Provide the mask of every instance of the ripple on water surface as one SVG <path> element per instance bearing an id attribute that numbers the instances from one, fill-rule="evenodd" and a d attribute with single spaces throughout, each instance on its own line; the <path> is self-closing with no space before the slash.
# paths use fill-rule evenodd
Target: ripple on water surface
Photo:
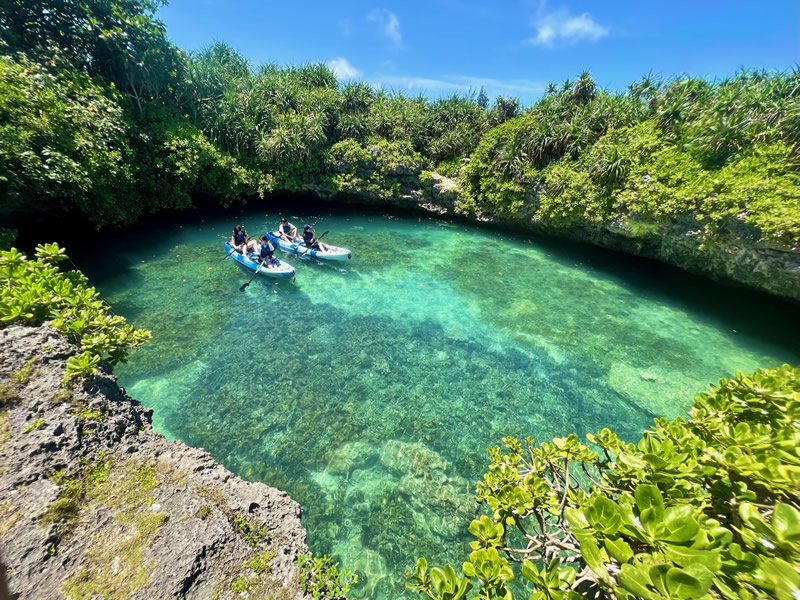
<path id="1" fill-rule="evenodd" d="M 480 512 L 473 499 L 474 483 L 483 475 L 487 449 L 506 435 L 548 438 L 610 426 L 634 442 L 654 416 L 678 416 L 689 407 L 692 396 L 723 375 L 798 360 L 787 341 L 798 323 L 789 306 L 741 291 L 725 289 L 657 265 L 592 249 L 529 242 L 523 237 L 417 217 L 302 215 L 330 233 L 326 241 L 353 249 L 352 262 L 324 264 L 288 257 L 297 270 L 297 283 L 260 281 L 239 292 L 249 275 L 223 256 L 222 241 L 232 224 L 223 220 L 169 229 L 171 238 L 154 247 L 152 232 L 131 235 L 111 264 L 81 264 L 118 313 L 153 331 L 155 338 L 116 370 L 132 395 L 154 409 L 155 428 L 169 436 L 206 449 L 238 475 L 285 489 L 302 504 L 312 549 L 333 554 L 361 577 L 354 596 L 384 598 L 404 595 L 402 572 L 422 554 L 436 562 L 464 560 L 468 522 Z M 246 217 L 252 234 L 264 228 L 263 214 Z M 703 298 L 724 298 L 725 305 Z"/>

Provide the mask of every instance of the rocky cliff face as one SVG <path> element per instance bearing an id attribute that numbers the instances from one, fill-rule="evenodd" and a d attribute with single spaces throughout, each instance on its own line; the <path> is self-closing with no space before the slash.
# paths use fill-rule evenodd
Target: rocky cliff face
<path id="1" fill-rule="evenodd" d="M 658 260 L 719 281 L 739 284 L 800 301 L 800 252 L 795 249 L 774 247 L 759 241 L 759 232 L 734 219 L 729 220 L 715 237 L 706 239 L 700 235 L 704 226 L 690 215 L 653 221 L 633 216 L 598 225 L 591 223 L 577 223 L 568 227 L 555 227 L 534 219 L 531 209 L 523 209 L 515 216 L 487 213 L 476 214 L 475 220 L 516 227 L 546 235 L 571 239 Z M 328 179 L 308 184 L 304 190 L 322 198 L 336 201 L 369 204 L 386 204 L 444 215 L 462 217 L 459 202 L 461 192 L 456 181 L 435 173 L 424 176 L 420 165 L 401 166 L 385 174 L 386 179 L 400 185 L 390 194 L 377 193 L 374 186 L 350 186 L 345 190 L 339 189 Z M 367 183 L 372 174 L 367 168 L 356 167 L 354 172 Z M 531 190 L 530 205 L 535 207 L 535 190 Z"/>
<path id="2" fill-rule="evenodd" d="M 153 431 L 149 420 L 152 413 L 127 396 L 109 371 L 67 391 L 61 385 L 66 360 L 75 350 L 48 326 L 35 328 L 15 326 L 0 331 L 0 538 L 11 591 L 23 599 L 87 598 L 152 599 L 176 598 L 221 599 L 237 597 L 302 598 L 294 559 L 306 550 L 306 533 L 300 522 L 301 507 L 285 493 L 262 484 L 243 481 L 218 464 L 205 451 L 169 441 Z"/>

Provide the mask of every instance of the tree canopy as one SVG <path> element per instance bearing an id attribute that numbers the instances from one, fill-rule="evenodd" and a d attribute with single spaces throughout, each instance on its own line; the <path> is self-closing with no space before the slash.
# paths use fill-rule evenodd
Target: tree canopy
<path id="1" fill-rule="evenodd" d="M 630 219 L 647 222 L 687 214 L 699 220 L 709 236 L 749 226 L 751 236 L 785 249 L 800 245 L 800 199 L 798 175 L 800 130 L 800 77 L 796 71 L 783 73 L 748 71 L 718 82 L 683 76 L 665 82 L 646 77 L 621 94 L 598 88 L 588 72 L 549 88 L 542 99 L 526 109 L 514 98 L 498 97 L 492 103 L 483 90 L 433 99 L 409 96 L 357 82 L 340 83 L 323 63 L 296 66 L 254 65 L 221 41 L 190 55 L 169 43 L 164 24 L 155 17 L 159 0 L 9 0 L 0 16 L 0 155 L 4 157 L 0 178 L 4 222 L 17 227 L 54 208 L 82 212 L 97 226 L 131 223 L 144 211 L 188 207 L 198 193 L 218 197 L 223 204 L 319 181 L 341 190 L 390 197 L 398 182 L 390 172 L 373 181 L 335 171 L 343 156 L 370 156 L 370 149 L 459 180 L 461 211 L 521 215 L 556 227 Z"/>

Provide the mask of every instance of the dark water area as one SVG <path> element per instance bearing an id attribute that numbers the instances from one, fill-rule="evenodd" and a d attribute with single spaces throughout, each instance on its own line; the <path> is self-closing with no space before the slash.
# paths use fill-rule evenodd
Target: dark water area
<path id="1" fill-rule="evenodd" d="M 390 598 L 404 595 L 402 574 L 422 554 L 435 563 L 460 563 L 468 549 L 467 526 L 482 511 L 473 500 L 474 484 L 485 473 L 486 450 L 507 435 L 545 440 L 574 432 L 581 436 L 607 426 L 633 442 L 656 416 L 676 417 L 689 409 L 693 396 L 724 375 L 800 360 L 796 342 L 800 328 L 797 304 L 742 289 L 716 284 L 658 263 L 600 249 L 418 215 L 292 201 L 290 205 L 227 212 L 200 212 L 177 216 L 67 244 L 68 252 L 116 311 L 137 326 L 152 329 L 155 338 L 115 370 L 132 396 L 155 409 L 154 426 L 168 437 L 204 448 L 236 474 L 284 489 L 302 504 L 312 550 L 331 554 L 361 576 L 355 597 Z M 275 227 L 281 214 L 300 226 L 312 222 L 330 243 L 352 249 L 352 261 L 327 263 L 280 255 L 297 269 L 296 281 L 257 280 L 242 293 L 238 288 L 250 275 L 224 256 L 223 243 L 234 223 L 243 221 L 252 236 Z"/>

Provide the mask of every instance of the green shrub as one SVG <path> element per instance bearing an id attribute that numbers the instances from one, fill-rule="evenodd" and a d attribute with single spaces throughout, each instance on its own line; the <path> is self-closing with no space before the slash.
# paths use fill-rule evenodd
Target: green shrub
<path id="1" fill-rule="evenodd" d="M 271 568 L 269 563 L 276 555 L 274 551 L 265 551 L 249 559 L 245 563 L 245 567 L 252 569 L 256 574 L 260 574 L 264 572 L 268 572 Z"/>
<path id="2" fill-rule="evenodd" d="M 108 305 L 101 301 L 95 289 L 87 286 L 88 280 L 78 271 L 61 272 L 55 265 L 67 258 L 63 250 L 55 244 L 38 245 L 36 252 L 37 260 L 31 260 L 15 249 L 0 252 L 0 323 L 4 326 L 15 323 L 35 325 L 47 320 L 71 342 L 83 350 L 81 355 L 68 358 L 66 380 L 91 375 L 102 357 L 114 364 L 125 360 L 130 349 L 135 348 L 151 338 L 150 332 L 127 325 L 123 317 L 110 314 Z"/>
<path id="3" fill-rule="evenodd" d="M 329 556 L 314 557 L 310 554 L 302 554 L 297 557 L 296 562 L 298 566 L 298 576 L 304 594 L 310 594 L 314 600 L 319 600 L 324 598 L 333 599 L 343 598 L 349 592 L 351 585 L 355 585 L 358 581 L 358 576 L 346 570 L 339 570 L 339 563 L 333 563 Z"/>
<path id="4" fill-rule="evenodd" d="M 331 148 L 327 161 L 327 168 L 331 182 L 336 191 L 366 193 L 382 198 L 398 197 L 402 189 L 401 177 L 408 175 L 419 177 L 427 161 L 418 153 L 414 151 L 409 142 L 390 142 L 384 139 L 377 139 L 363 145 L 353 140 L 345 140 L 336 144 Z"/>
<path id="5" fill-rule="evenodd" d="M 509 584 L 521 575 L 534 590 L 530 597 L 536 600 L 603 598 L 662 600 L 775 598 L 793 600 L 800 590 L 797 568 L 800 552 L 800 368 L 785 366 L 748 375 L 740 374 L 697 396 L 688 419 L 658 419 L 637 444 L 623 442 L 609 428 L 587 436 L 593 447 L 580 444 L 575 434 L 537 445 L 531 440 L 503 439 L 507 451 L 491 447 L 489 470 L 477 487 L 476 498 L 490 510 L 468 528 L 474 537 L 469 558 L 459 574 L 450 566 L 428 569 L 427 560 L 420 558 L 407 586 L 436 600 L 463 598 L 476 586 L 478 598 L 513 598 Z"/>
<path id="6" fill-rule="evenodd" d="M 231 586 L 231 591 L 238 594 L 250 590 L 251 586 L 250 581 L 243 577 L 239 577 L 232 581 Z"/>
<path id="7" fill-rule="evenodd" d="M 44 420 L 40 418 L 37 418 L 29 425 L 24 429 L 24 433 L 28 433 L 36 429 L 37 429 L 41 428 L 44 424 Z"/>
<path id="8" fill-rule="evenodd" d="M 260 528 L 253 524 L 242 515 L 238 515 L 233 518 L 233 523 L 234 527 L 248 545 L 255 547 L 259 546 L 267 537 L 267 530 L 265 526 Z"/>

